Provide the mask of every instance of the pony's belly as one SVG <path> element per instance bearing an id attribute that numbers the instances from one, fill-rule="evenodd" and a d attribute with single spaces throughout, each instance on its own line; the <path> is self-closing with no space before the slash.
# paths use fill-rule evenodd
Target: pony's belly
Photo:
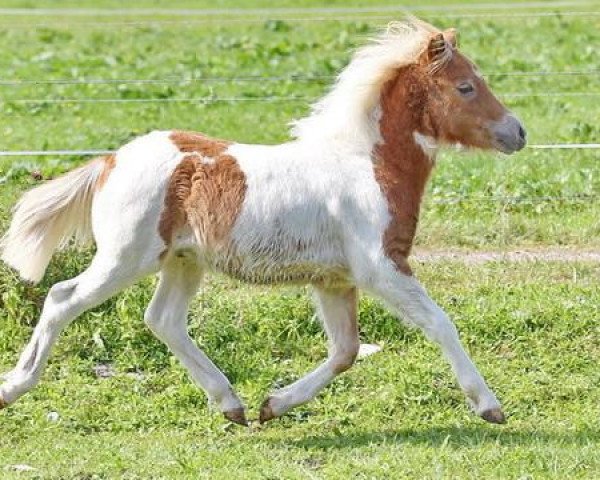
<path id="1" fill-rule="evenodd" d="M 307 259 L 301 259 L 276 262 L 269 258 L 247 257 L 232 255 L 217 255 L 211 259 L 210 263 L 213 270 L 223 273 L 236 279 L 250 283 L 267 285 L 287 283 L 300 284 L 344 285 L 349 283 L 349 272 L 346 266 L 340 264 L 315 262 Z"/>

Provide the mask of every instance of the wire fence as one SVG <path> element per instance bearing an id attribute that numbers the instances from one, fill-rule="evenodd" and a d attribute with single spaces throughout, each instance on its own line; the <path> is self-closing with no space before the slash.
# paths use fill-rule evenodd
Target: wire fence
<path id="1" fill-rule="evenodd" d="M 336 76 L 320 74 L 292 75 L 274 76 L 260 75 L 226 76 L 209 76 L 187 77 L 173 76 L 161 78 L 68 78 L 46 79 L 0 79 L 0 86 L 13 87 L 47 85 L 111 85 L 116 84 L 120 85 L 135 84 L 179 84 L 204 82 L 209 83 L 247 83 L 282 82 L 286 81 L 293 82 L 319 82 L 335 80 Z M 494 71 L 483 74 L 487 77 L 583 77 L 600 75 L 600 70 L 577 70 L 549 71 L 535 70 L 533 71 Z"/>
<path id="2" fill-rule="evenodd" d="M 107 17 L 124 16 L 133 13 L 137 16 L 152 15 L 184 16 L 186 18 L 173 20 L 155 19 L 129 21 L 75 22 L 46 22 L 0 24 L 0 27 L 25 27 L 32 28 L 50 26 L 73 27 L 90 27 L 182 25 L 264 23 L 266 18 L 277 16 L 285 22 L 370 21 L 389 19 L 389 13 L 424 12 L 433 12 L 427 17 L 516 19 L 553 17 L 560 18 L 600 17 L 600 11 L 559 10 L 566 7 L 597 5 L 594 1 L 576 1 L 551 2 L 522 2 L 518 4 L 474 4 L 466 6 L 456 5 L 451 7 L 421 6 L 411 9 L 393 6 L 355 7 L 333 7 L 306 9 L 298 8 L 280 8 L 245 10 L 218 10 L 186 9 L 176 10 L 146 9 L 137 10 L 117 9 L 109 11 L 94 9 L 61 9 L 60 17 L 89 16 Z M 265 76 L 261 75 L 178 77 L 150 78 L 0 79 L 0 86 L 7 87 L 50 85 L 125 85 L 130 84 L 149 85 L 176 84 L 198 82 L 216 83 L 257 82 L 319 82 L 335 80 L 335 75 L 308 75 Z M 315 99 L 304 96 L 236 96 L 224 97 L 212 96 L 188 98 L 175 97 L 159 98 L 59 98 L 39 99 L 33 98 L 5 100 L 3 104 L 28 105 L 67 104 L 94 104 L 195 103 L 201 104 L 257 102 L 311 102 Z M 457 205 L 467 202 L 488 202 L 507 205 L 559 202 L 577 203 L 590 202 L 600 199 L 600 194 L 579 194 L 547 196 L 471 195 L 428 199 L 428 203 L 440 205 Z M 0 157 L 75 157 L 107 155 L 114 150 L 81 149 L 77 150 L 46 150 L 0 151 Z M 488 72 L 485 77 L 555 77 L 559 76 L 590 77 L 600 75 L 600 70 L 577 70 L 549 71 L 526 71 Z M 500 92 L 499 97 L 510 99 L 537 97 L 543 98 L 600 97 L 599 91 L 578 91 L 574 92 Z M 528 145 L 529 149 L 550 150 L 600 149 L 600 143 L 550 143 Z M 0 9 L 0 15 L 28 16 L 58 14 L 59 10 L 51 9 Z M 518 11 L 518 10 L 544 9 L 544 11 Z M 503 12 L 478 11 L 495 9 Z M 467 12 L 454 13 L 464 8 Z M 233 18 L 236 14 L 244 18 Z M 189 18 L 199 16 L 210 18 Z M 287 16 L 300 14 L 305 16 Z"/>
<path id="3" fill-rule="evenodd" d="M 600 199 L 600 194 L 580 194 L 531 196 L 523 195 L 500 195 L 487 196 L 481 195 L 465 195 L 446 198 L 438 198 L 432 197 L 426 200 L 428 204 L 447 206 L 459 205 L 463 203 L 486 202 L 486 203 L 503 204 L 508 206 L 513 205 L 539 204 L 544 203 L 586 203 Z"/>
<path id="4" fill-rule="evenodd" d="M 33 150 L 11 151 L 0 151 L 0 157 L 38 157 L 51 156 L 55 157 L 68 156 L 72 157 L 87 156 L 95 156 L 106 155 L 116 153 L 115 150 L 84 149 L 83 149 L 79 150 Z"/>
<path id="5" fill-rule="evenodd" d="M 557 1 L 492 2 L 444 5 L 415 5 L 411 6 L 385 5 L 377 5 L 353 7 L 349 6 L 319 7 L 281 7 L 259 8 L 111 8 L 104 9 L 100 8 L 0 8 L 0 15 L 27 16 L 46 16 L 55 15 L 77 17 L 95 16 L 93 17 L 130 15 L 141 16 L 153 16 L 160 15 L 183 16 L 233 16 L 262 15 L 260 16 L 295 14 L 334 14 L 386 12 L 421 12 L 432 11 L 437 12 L 471 10 L 528 10 L 588 6 L 597 4 L 596 0 L 561 0 Z"/>
<path id="6" fill-rule="evenodd" d="M 550 150 L 578 149 L 600 149 L 600 143 L 564 143 L 562 144 L 536 144 L 528 145 L 528 147 L 533 149 Z"/>
<path id="7" fill-rule="evenodd" d="M 78 28 L 135 27 L 145 27 L 178 26 L 182 27 L 204 25 L 219 26 L 245 24 L 263 24 L 268 20 L 279 20 L 291 23 L 357 22 L 366 23 L 376 21 L 389 21 L 395 19 L 388 14 L 384 15 L 361 14 L 363 15 L 312 16 L 300 17 L 281 17 L 268 19 L 264 17 L 224 18 L 216 18 L 164 20 L 106 21 L 79 21 L 75 23 L 62 20 L 58 21 L 30 22 L 0 22 L 0 28 L 8 29 L 13 28 Z M 504 13 L 444 13 L 427 15 L 427 19 L 457 19 L 466 20 L 470 19 L 519 20 L 528 19 L 555 18 L 565 20 L 571 19 L 600 17 L 600 11 L 557 11 L 550 12 Z"/>
<path id="8" fill-rule="evenodd" d="M 574 194 L 550 195 L 482 195 L 478 194 L 468 195 L 455 195 L 448 197 L 429 196 L 425 198 L 426 204 L 442 206 L 460 206 L 461 204 L 478 203 L 496 204 L 503 207 L 535 205 L 548 203 L 555 204 L 575 204 L 590 203 L 600 199 L 600 193 L 576 193 Z M 115 150 L 55 150 L 53 151 L 0 151 L 0 157 L 49 156 L 96 156 L 112 154 Z M 39 181 L 43 179 L 42 175 L 38 170 L 30 170 L 29 175 Z M 4 183 L 11 175 L 10 170 L 5 177 L 0 176 L 0 184 Z M 27 167 L 31 169 L 31 164 Z M 17 170 L 21 169 L 17 165 Z"/>
<path id="9" fill-rule="evenodd" d="M 201 97 L 129 98 L 52 98 L 6 99 L 1 103 L 17 105 L 31 105 L 98 104 L 140 104 L 155 103 L 159 104 L 170 103 L 190 103 L 203 104 L 257 102 L 274 103 L 292 103 L 296 102 L 309 103 L 314 102 L 316 98 L 303 96 L 278 96 L 270 95 L 264 96 L 258 95 L 256 96 L 233 96 L 229 97 L 207 96 Z M 600 92 L 589 92 L 501 92 L 497 94 L 500 98 L 509 99 L 536 98 L 566 98 L 589 97 L 600 97 Z"/>
<path id="10" fill-rule="evenodd" d="M 0 151 L 0 157 L 43 157 L 47 156 L 56 157 L 66 156 L 70 157 L 91 156 L 96 156 L 112 154 L 116 153 L 116 150 L 96 149 L 88 149 L 66 150 L 30 150 Z M 552 144 L 529 144 L 526 148 L 537 150 L 554 150 L 569 149 L 573 150 L 582 149 L 600 149 L 600 143 L 556 143 Z"/>

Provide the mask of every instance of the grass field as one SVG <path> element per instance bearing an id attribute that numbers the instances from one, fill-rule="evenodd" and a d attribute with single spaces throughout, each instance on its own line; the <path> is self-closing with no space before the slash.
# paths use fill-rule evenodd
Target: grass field
<path id="1" fill-rule="evenodd" d="M 67 330 L 56 349 L 41 386 L 0 415 L 0 478 L 523 478 L 600 478 L 600 265 L 560 262 L 464 264 L 459 261 L 415 264 L 416 274 L 456 322 L 468 349 L 502 401 L 510 418 L 506 426 L 491 426 L 472 416 L 436 348 L 391 317 L 378 302 L 364 296 L 360 306 L 361 340 L 383 345 L 382 352 L 362 360 L 313 402 L 262 428 L 242 429 L 226 424 L 163 346 L 146 330 L 141 319 L 155 282 L 151 278 L 83 316 Z M 367 13 L 293 12 L 201 15 L 152 12 L 25 15 L 5 12 L 0 20 L 0 82 L 2 150 L 111 149 L 150 129 L 184 128 L 247 142 L 272 143 L 287 140 L 287 122 L 308 112 L 308 102 L 319 97 L 355 48 L 396 14 L 385 10 Z M 600 249 L 600 156 L 597 150 L 525 150 L 514 156 L 447 151 L 441 157 L 429 188 L 417 248 L 436 250 L 504 250 L 557 248 Z M 531 144 L 600 142 L 599 82 L 600 2 L 584 1 L 533 8 L 516 1 L 512 9 L 483 8 L 475 2 L 428 1 L 441 9 L 423 10 L 422 16 L 443 27 L 458 26 L 461 46 L 480 66 L 494 89 L 527 124 Z M 190 314 L 191 334 L 231 379 L 255 417 L 258 405 L 274 386 L 289 383 L 313 367 L 325 356 L 325 342 L 306 288 L 257 289 L 216 276 L 203 287 Z M 25 286 L 4 265 L 0 266 L 0 370 L 11 369 L 31 332 L 49 286 L 84 269 L 93 252 L 57 254 L 40 286 Z M 11 205 L 26 188 L 84 162 L 84 157 L 0 158 L 0 232 L 6 228 Z M 273 2 L 240 0 L 227 2 L 142 0 L 133 5 L 140 8 L 272 8 Z M 395 1 L 278 1 L 277 7 L 398 5 Z M 111 0 L 88 2 L 42 0 L 35 7 L 60 8 L 122 8 L 124 3 Z M 30 0 L 1 0 L 0 8 L 31 8 Z M 514 13 L 558 12 L 554 16 L 504 17 L 492 15 Z M 76 103 L 88 99 L 111 100 L 104 103 Z M 544 70 L 555 74 L 513 75 Z M 17 465 L 28 465 L 34 470 L 18 471 Z M 570 15 L 563 12 L 592 12 L 588 15 Z"/>

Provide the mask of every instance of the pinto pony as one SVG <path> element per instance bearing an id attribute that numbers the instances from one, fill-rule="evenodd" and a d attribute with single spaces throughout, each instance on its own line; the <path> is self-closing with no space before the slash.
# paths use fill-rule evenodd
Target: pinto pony
<path id="1" fill-rule="evenodd" d="M 294 383 L 271 394 L 260 407 L 260 422 L 268 421 L 309 400 L 354 362 L 360 345 L 357 321 L 357 292 L 359 288 L 381 298 L 408 323 L 420 327 L 431 340 L 438 343 L 474 411 L 488 422 L 501 423 L 505 420 L 500 404 L 462 347 L 455 327 L 415 278 L 407 261 L 416 231 L 422 197 L 440 145 L 455 144 L 510 153 L 525 147 L 525 132 L 520 122 L 495 98 L 474 65 L 458 50 L 454 30 L 441 31 L 418 20 L 395 24 L 356 53 L 335 84 L 308 117 L 294 123 L 292 141 L 279 145 L 249 145 L 213 139 L 197 132 L 157 131 L 135 139 L 110 156 L 102 157 L 25 193 L 15 208 L 13 221 L 2 241 L 2 258 L 28 281 L 40 281 L 54 250 L 72 240 L 94 239 L 98 249 L 89 267 L 77 277 L 55 284 L 48 293 L 40 319 L 15 368 L 4 376 L 0 389 L 0 407 L 9 406 L 38 383 L 52 347 L 62 330 L 77 316 L 144 277 L 159 271 L 158 287 L 145 314 L 145 322 L 186 367 L 191 376 L 230 421 L 246 425 L 245 408 L 226 377 L 187 335 L 186 324 L 188 306 L 206 272 L 215 271 L 258 284 L 289 282 L 313 285 L 319 312 L 330 342 L 329 357 L 318 368 Z"/>

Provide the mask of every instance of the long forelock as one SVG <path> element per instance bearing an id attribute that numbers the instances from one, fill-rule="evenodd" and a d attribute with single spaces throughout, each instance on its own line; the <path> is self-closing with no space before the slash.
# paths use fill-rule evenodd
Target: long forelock
<path id="1" fill-rule="evenodd" d="M 377 134 L 374 116 L 383 85 L 397 73 L 398 69 L 415 63 L 427 47 L 431 35 L 441 31 L 422 21 L 413 18 L 406 22 L 392 22 L 385 32 L 372 39 L 371 42 L 357 51 L 348 65 L 341 73 L 329 93 L 312 106 L 311 115 L 292 123 L 292 135 L 299 139 L 325 136 L 351 138 L 355 140 L 368 139 Z M 445 57 L 444 63 L 449 60 Z"/>

